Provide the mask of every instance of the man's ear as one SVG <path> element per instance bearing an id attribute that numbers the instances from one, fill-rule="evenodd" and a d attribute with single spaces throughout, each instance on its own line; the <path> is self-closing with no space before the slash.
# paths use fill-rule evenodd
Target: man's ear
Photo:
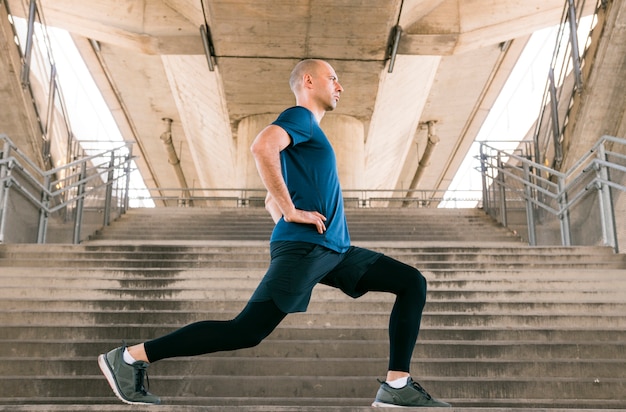
<path id="1" fill-rule="evenodd" d="M 306 72 L 303 76 L 303 84 L 305 88 L 309 88 L 311 87 L 313 83 L 313 79 L 311 74 L 307 73 Z"/>

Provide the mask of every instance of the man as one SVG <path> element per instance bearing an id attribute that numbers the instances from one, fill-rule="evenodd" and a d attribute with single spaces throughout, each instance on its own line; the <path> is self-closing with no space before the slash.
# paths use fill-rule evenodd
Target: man
<path id="1" fill-rule="evenodd" d="M 266 207 L 276 224 L 270 240 L 271 260 L 268 270 L 246 306 L 238 316 L 229 321 L 204 321 L 193 323 L 162 337 L 127 348 L 123 346 L 99 356 L 98 363 L 115 394 L 126 403 L 159 404 L 159 398 L 144 389 L 143 380 L 148 364 L 165 358 L 196 355 L 255 346 L 271 333 L 287 314 L 306 311 L 313 288 L 318 282 L 332 286 L 355 298 L 370 291 L 389 292 L 397 295 L 389 321 L 390 355 L 386 381 L 381 384 L 372 406 L 421 406 L 450 407 L 447 403 L 432 398 L 409 374 L 410 361 L 417 337 L 426 296 L 426 281 L 418 270 L 379 253 L 350 245 L 334 151 L 319 124 L 325 113 L 336 107 L 343 89 L 332 66 L 325 61 L 309 59 L 298 63 L 293 70 L 289 82 L 296 99 L 296 106 L 287 109 L 255 138 L 251 148 L 261 178 L 267 190 Z"/>

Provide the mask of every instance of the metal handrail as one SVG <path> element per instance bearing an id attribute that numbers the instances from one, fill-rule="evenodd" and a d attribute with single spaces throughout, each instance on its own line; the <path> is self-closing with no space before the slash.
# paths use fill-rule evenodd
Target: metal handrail
<path id="1" fill-rule="evenodd" d="M 443 203 L 462 204 L 470 204 L 473 209 L 482 199 L 482 190 L 467 190 L 459 191 L 460 196 L 448 190 L 366 189 L 344 189 L 342 193 L 344 198 L 344 205 L 348 208 L 409 207 L 429 208 L 440 207 Z M 129 195 L 131 200 L 139 201 L 152 200 L 157 204 L 165 206 L 204 207 L 212 207 L 222 205 L 229 207 L 263 207 L 266 193 L 266 189 L 229 188 L 189 188 L 183 189 L 179 188 L 149 188 L 145 191 L 151 194 L 144 196 Z M 405 197 L 409 194 L 410 198 Z"/>
<path id="2" fill-rule="evenodd" d="M 588 7 L 585 0 L 565 0 L 563 8 L 555 45 L 543 95 L 543 100 L 540 106 L 540 110 L 533 134 L 533 138 L 535 147 L 533 155 L 536 162 L 542 163 L 551 156 L 551 165 L 559 169 L 563 160 L 563 154 L 565 128 L 572 113 L 573 101 L 581 91 L 583 87 L 584 77 L 589 74 L 583 68 L 591 64 L 584 64 L 589 57 L 587 54 L 591 48 L 594 30 L 592 26 L 585 42 L 579 45 L 577 36 L 584 10 Z M 606 0 L 595 0 L 593 7 L 593 18 L 597 24 L 606 7 Z"/>
<path id="3" fill-rule="evenodd" d="M 36 243 L 45 243 L 50 217 L 59 213 L 65 213 L 63 221 L 74 220 L 72 243 L 79 243 L 83 238 L 81 234 L 82 220 L 86 207 L 84 202 L 92 199 L 95 203 L 89 207 L 96 208 L 103 213 L 104 219 L 101 226 L 109 225 L 114 213 L 120 215 L 127 210 L 132 157 L 132 142 L 119 142 L 112 148 L 93 155 L 83 157 L 60 167 L 49 170 L 43 170 L 18 149 L 8 136 L 0 134 L 0 242 L 5 242 L 10 236 L 8 232 L 9 201 L 13 193 L 17 193 L 37 210 L 38 218 Z M 103 192 L 103 199 L 96 197 Z"/>
<path id="4" fill-rule="evenodd" d="M 539 209 L 557 217 L 560 223 L 562 245 L 571 246 L 572 230 L 570 226 L 570 219 L 575 207 L 594 191 L 598 191 L 598 212 L 601 220 L 602 242 L 618 251 L 618 245 L 611 189 L 622 192 L 626 192 L 625 180 L 617 180 L 611 176 L 618 173 L 626 175 L 626 139 L 610 136 L 602 136 L 585 155 L 580 158 L 567 172 L 562 172 L 533 161 L 527 156 L 510 153 L 492 146 L 487 142 L 481 142 L 480 153 L 480 171 L 483 177 L 483 208 L 504 225 L 508 226 L 507 212 L 511 211 L 511 194 L 515 194 L 517 202 L 524 201 L 527 221 L 528 239 L 531 245 L 537 245 L 537 226 L 535 218 Z M 609 149 L 621 148 L 621 152 Z"/>

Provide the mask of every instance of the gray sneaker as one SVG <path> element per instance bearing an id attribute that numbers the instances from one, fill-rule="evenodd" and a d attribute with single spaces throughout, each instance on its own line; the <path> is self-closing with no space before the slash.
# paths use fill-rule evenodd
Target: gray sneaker
<path id="1" fill-rule="evenodd" d="M 397 389 L 391 387 L 386 382 L 382 382 L 376 396 L 375 400 L 372 404 L 373 407 L 452 407 L 449 403 L 437 400 L 430 395 L 416 382 L 409 376 L 407 385 L 403 388 Z"/>
<path id="2" fill-rule="evenodd" d="M 147 367 L 150 365 L 146 362 L 138 361 L 129 366 L 123 359 L 124 345 L 98 357 L 98 365 L 103 373 L 116 396 L 125 403 L 132 404 L 161 404 L 160 399 L 146 390 L 144 386 L 144 376 L 147 381 Z"/>

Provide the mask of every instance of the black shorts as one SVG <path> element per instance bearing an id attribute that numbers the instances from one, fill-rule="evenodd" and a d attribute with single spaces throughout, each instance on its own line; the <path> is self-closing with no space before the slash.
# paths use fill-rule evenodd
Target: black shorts
<path id="1" fill-rule="evenodd" d="M 338 288 L 351 297 L 356 298 L 365 294 L 356 290 L 357 283 L 370 266 L 383 254 L 366 249 L 352 246 L 345 253 L 339 253 L 319 245 L 305 242 L 277 241 L 270 244 L 271 261 L 268 270 L 249 301 L 254 302 L 272 300 L 283 313 L 306 312 L 314 285 L 321 283 Z"/>

